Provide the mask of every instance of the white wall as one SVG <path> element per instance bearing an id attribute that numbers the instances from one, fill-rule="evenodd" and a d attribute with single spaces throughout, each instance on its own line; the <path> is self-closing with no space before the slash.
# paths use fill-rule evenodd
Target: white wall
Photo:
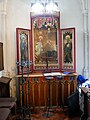
<path id="1" fill-rule="evenodd" d="M 68 28 L 75 27 L 76 31 L 76 36 L 75 34 L 76 40 L 76 70 L 79 74 L 83 74 L 82 73 L 84 66 L 84 52 L 83 48 L 84 50 L 83 39 L 83 17 L 80 4 L 79 1 L 80 0 L 68 0 L 70 1 L 66 0 L 61 0 L 59 6 L 61 14 L 60 17 L 60 21 L 61 19 L 60 24 L 61 28 Z"/>
<path id="2" fill-rule="evenodd" d="M 11 75 L 15 74 L 16 70 L 16 56 L 17 52 L 16 47 L 16 28 L 18 27 L 23 28 L 30 29 L 30 0 L 8 0 L 7 3 L 7 21 L 6 25 L 7 37 L 6 35 L 7 43 L 7 67 Z M 84 65 L 84 55 L 83 34 L 83 18 L 80 6 L 79 0 L 59 0 L 60 18 L 60 28 L 68 28 L 75 27 L 76 29 L 76 71 L 80 74 L 82 74 L 82 72 Z"/>
<path id="3" fill-rule="evenodd" d="M 30 3 L 28 3 L 22 0 L 14 1 L 16 0 L 8 0 L 7 9 L 7 42 L 8 40 L 7 45 L 9 49 L 7 49 L 8 59 L 8 68 L 11 73 L 12 71 L 12 75 L 15 71 L 16 73 L 16 65 L 17 55 L 16 40 L 16 29 L 17 27 L 21 28 L 30 29 Z"/>

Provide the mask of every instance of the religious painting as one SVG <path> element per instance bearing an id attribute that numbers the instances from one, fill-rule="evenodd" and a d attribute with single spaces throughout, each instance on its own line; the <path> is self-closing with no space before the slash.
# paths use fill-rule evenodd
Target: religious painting
<path id="1" fill-rule="evenodd" d="M 30 40 L 30 30 L 28 29 L 20 28 L 16 28 L 16 32 L 17 44 L 17 62 L 18 70 L 18 74 L 21 74 L 21 65 L 23 68 L 23 73 L 27 73 L 27 64 L 30 59 L 30 42 L 29 44 Z"/>
<path id="2" fill-rule="evenodd" d="M 59 66 L 59 56 L 58 58 L 59 53 L 58 49 L 59 43 L 58 45 L 59 41 L 58 34 L 59 33 L 58 29 L 59 27 L 58 23 L 59 19 L 58 18 L 46 17 L 34 17 L 36 18 L 32 19 L 32 31 L 33 41 L 32 39 L 33 43 L 33 66 L 34 70 L 40 70 L 51 69 L 53 70 L 61 68 Z M 48 69 L 47 66 L 47 61 L 48 63 Z"/>
<path id="3" fill-rule="evenodd" d="M 61 30 L 62 36 L 62 70 L 64 71 L 68 71 L 75 72 L 76 68 L 75 64 L 76 66 L 75 61 L 75 28 L 65 28 L 67 29 L 63 29 Z"/>

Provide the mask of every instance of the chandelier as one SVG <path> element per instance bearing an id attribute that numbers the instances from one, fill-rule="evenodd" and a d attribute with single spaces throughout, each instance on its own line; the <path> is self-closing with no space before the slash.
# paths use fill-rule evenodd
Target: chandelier
<path id="1" fill-rule="evenodd" d="M 31 4 L 31 12 L 38 14 L 51 13 L 58 12 L 59 11 L 58 8 L 58 4 L 56 2 L 52 1 L 45 1 L 47 2 L 43 1 L 45 2 L 39 1 L 38 0 L 36 1 L 35 2 Z"/>

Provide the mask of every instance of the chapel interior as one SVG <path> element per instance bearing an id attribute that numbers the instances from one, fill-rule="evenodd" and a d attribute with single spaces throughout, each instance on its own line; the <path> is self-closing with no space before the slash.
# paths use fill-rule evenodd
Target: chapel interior
<path id="1" fill-rule="evenodd" d="M 90 0 L 28 0 L 17 0 L 19 1 L 11 0 L 0 0 L 0 120 L 62 120 L 90 120 L 90 51 L 90 32 Z"/>

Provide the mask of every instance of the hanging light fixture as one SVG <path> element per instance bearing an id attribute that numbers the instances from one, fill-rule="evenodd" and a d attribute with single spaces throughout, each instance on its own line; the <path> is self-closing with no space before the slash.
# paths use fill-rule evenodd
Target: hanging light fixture
<path id="1" fill-rule="evenodd" d="M 56 3 L 52 2 L 49 2 L 46 6 L 45 8 L 47 13 L 52 13 L 58 11 L 58 7 Z"/>
<path id="2" fill-rule="evenodd" d="M 33 4 L 31 8 L 31 12 L 38 13 L 43 13 L 44 11 L 44 7 L 42 3 L 38 2 L 37 2 Z"/>
<path id="3" fill-rule="evenodd" d="M 58 9 L 58 7 L 57 2 L 56 4 L 53 0 L 51 1 L 52 0 L 48 1 L 43 1 L 43 2 L 40 0 L 38 1 L 36 1 L 36 2 L 32 4 L 31 8 L 31 12 L 38 14 L 51 13 L 60 11 Z"/>

